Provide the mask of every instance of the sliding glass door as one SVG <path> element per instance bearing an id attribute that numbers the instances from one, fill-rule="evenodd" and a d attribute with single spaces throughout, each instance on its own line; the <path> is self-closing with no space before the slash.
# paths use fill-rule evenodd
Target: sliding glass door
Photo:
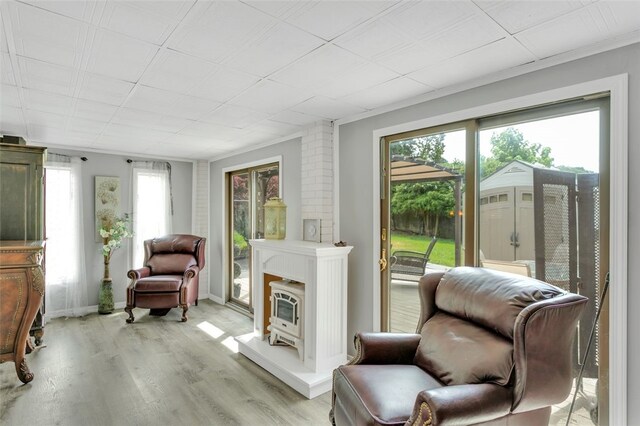
<path id="1" fill-rule="evenodd" d="M 249 168 L 228 173 L 227 177 L 228 185 L 229 231 L 229 280 L 228 287 L 229 301 L 252 313 L 252 302 L 250 260 L 250 249 L 248 241 L 255 238 L 264 238 L 264 205 L 269 198 L 278 197 L 280 192 L 279 171 L 279 165 L 276 163 L 253 168 Z"/>
<path id="2" fill-rule="evenodd" d="M 572 418 L 580 423 L 606 424 L 608 417 L 608 326 L 607 300 L 601 300 L 602 286 L 609 267 L 609 100 L 607 94 L 595 94 L 584 98 L 384 137 L 381 146 L 383 192 L 381 196 L 381 234 L 382 330 L 414 333 L 420 310 L 416 287 L 419 276 L 430 271 L 445 270 L 456 265 L 474 265 L 533 277 L 590 298 L 576 333 L 574 359 L 576 373 L 584 366 L 584 377 L 573 386 L 578 389 L 578 400 Z M 553 423 L 564 424 L 570 403 L 553 408 Z M 602 307 L 603 311 L 595 328 L 593 348 L 586 352 L 597 310 Z"/>

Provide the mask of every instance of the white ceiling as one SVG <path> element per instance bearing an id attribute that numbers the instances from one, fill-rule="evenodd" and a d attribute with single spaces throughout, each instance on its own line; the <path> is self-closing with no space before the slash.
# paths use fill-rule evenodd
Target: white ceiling
<path id="1" fill-rule="evenodd" d="M 640 1 L 585 0 L 517 1 L 458 0 L 454 1 L 230 1 L 51 1 L 0 1 L 1 90 L 0 133 L 21 136 L 35 144 L 163 157 L 202 159 L 218 157 L 295 134 L 314 121 L 349 117 L 390 104 L 599 43 L 637 35 L 640 28 Z"/>

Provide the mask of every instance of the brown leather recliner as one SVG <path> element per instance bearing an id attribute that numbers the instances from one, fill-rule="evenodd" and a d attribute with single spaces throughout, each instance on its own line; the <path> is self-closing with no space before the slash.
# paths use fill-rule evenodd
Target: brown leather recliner
<path id="1" fill-rule="evenodd" d="M 447 272 L 424 275 L 419 282 L 421 311 L 417 334 L 383 333 L 357 333 L 355 340 L 357 353 L 351 362 L 334 370 L 332 404 L 330 419 L 336 425 L 548 425 L 552 404 L 560 403 L 568 396 L 572 383 L 572 341 L 576 326 L 587 299 L 534 279 L 480 268 L 460 267 Z"/>
<path id="2" fill-rule="evenodd" d="M 197 305 L 199 286 L 199 272 L 205 267 L 205 258 L 204 254 L 206 239 L 198 236 L 179 234 L 173 234 L 144 241 L 145 253 L 144 268 L 130 270 L 127 274 L 131 281 L 127 289 L 127 303 L 125 310 L 129 315 L 125 322 L 132 323 L 135 319 L 132 311 L 133 307 L 147 308 L 151 310 L 150 315 L 161 316 L 166 315 L 171 308 L 179 307 L 183 309 L 182 318 L 183 322 L 187 321 L 187 310 L 192 303 Z"/>

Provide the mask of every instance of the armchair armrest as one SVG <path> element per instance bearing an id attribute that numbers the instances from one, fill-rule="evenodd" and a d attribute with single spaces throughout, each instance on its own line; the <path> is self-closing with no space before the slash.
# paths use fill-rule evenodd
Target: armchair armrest
<path id="1" fill-rule="evenodd" d="M 133 280 L 138 280 L 142 278 L 148 277 L 150 275 L 151 271 L 149 267 L 144 267 L 142 268 L 129 270 L 127 274 L 128 277 Z"/>
<path id="2" fill-rule="evenodd" d="M 354 342 L 356 349 L 356 355 L 348 364 L 412 364 L 418 346 L 421 338 L 420 334 L 394 333 L 364 333 L 362 332 L 355 335 Z"/>
<path id="3" fill-rule="evenodd" d="M 191 279 L 198 275 L 198 274 L 200 270 L 201 269 L 194 265 L 194 266 L 189 267 L 184 273 L 183 276 L 185 279 Z"/>
<path id="4" fill-rule="evenodd" d="M 510 412 L 512 396 L 512 389 L 489 383 L 471 384 L 447 386 L 420 392 L 416 398 L 412 414 L 405 425 L 417 425 L 430 424 L 435 426 L 446 425 L 467 425 L 492 420 L 506 415 Z"/>

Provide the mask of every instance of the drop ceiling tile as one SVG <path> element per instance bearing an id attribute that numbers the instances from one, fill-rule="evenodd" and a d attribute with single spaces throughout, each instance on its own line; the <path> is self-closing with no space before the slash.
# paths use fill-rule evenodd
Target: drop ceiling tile
<path id="1" fill-rule="evenodd" d="M 213 101 L 158 89 L 146 86 L 139 85 L 128 99 L 124 106 L 141 110 L 153 112 L 160 114 L 196 120 L 200 117 L 212 111 L 221 104 Z"/>
<path id="2" fill-rule="evenodd" d="M 157 15 L 169 18 L 180 20 L 185 16 L 196 1 L 197 0 L 182 0 L 160 1 L 153 1 L 137 0 L 129 3 L 134 5 L 138 8 Z"/>
<path id="3" fill-rule="evenodd" d="M 83 119 L 84 118 L 71 118 L 67 123 L 66 131 L 70 133 L 82 133 L 88 135 L 93 135 L 96 137 L 101 133 L 107 124 L 106 122 Z"/>
<path id="4" fill-rule="evenodd" d="M 270 78 L 276 81 L 293 86 L 303 88 L 309 88 L 321 82 L 332 78 L 339 74 L 347 71 L 364 64 L 365 60 L 343 49 L 333 45 L 328 44 L 314 51 L 282 70 L 276 73 Z"/>
<path id="5" fill-rule="evenodd" d="M 286 18 L 287 22 L 326 40 L 331 40 L 352 28 L 372 18 L 393 5 L 396 1 L 320 1 L 309 3 L 307 7 L 297 9 L 291 11 Z"/>
<path id="6" fill-rule="evenodd" d="M 18 57 L 19 68 L 21 75 L 22 86 L 26 88 L 34 89 L 61 94 L 68 96 L 72 96 L 74 91 L 78 70 L 71 68 L 52 64 L 23 57 Z"/>
<path id="7" fill-rule="evenodd" d="M 242 128 L 267 118 L 269 114 L 242 107 L 229 104 L 224 104 L 213 112 L 202 117 L 201 120 L 208 123 L 223 125 L 229 127 Z"/>
<path id="8" fill-rule="evenodd" d="M 324 42 L 320 38 L 316 37 L 286 23 L 280 23 L 268 29 L 263 36 L 244 46 L 228 60 L 224 64 L 252 74 L 264 77 L 289 64 L 305 54 L 321 46 Z"/>
<path id="9" fill-rule="evenodd" d="M 516 39 L 529 49 L 539 58 L 544 58 L 568 51 L 640 29 L 640 2 L 632 1 L 623 1 L 619 2 L 600 2 L 564 15 L 560 17 L 524 31 L 516 35 Z M 562 37 L 557 36 L 562 33 Z"/>
<path id="10" fill-rule="evenodd" d="M 36 126 L 60 130 L 64 130 L 65 126 L 66 126 L 67 116 L 48 112 L 33 110 L 27 110 L 26 113 L 27 119 L 27 123 L 30 128 Z"/>
<path id="11" fill-rule="evenodd" d="M 456 56 L 463 53 L 494 42 L 508 35 L 505 31 L 485 16 L 473 16 L 460 22 L 433 36 L 424 39 L 404 49 L 394 52 L 379 59 L 379 63 L 402 74 L 406 74 Z"/>
<path id="12" fill-rule="evenodd" d="M 317 121 L 323 120 L 323 117 L 307 114 L 302 113 L 290 110 L 286 110 L 288 111 L 283 111 L 270 117 L 270 120 L 285 123 L 291 124 L 304 127 L 308 125 Z"/>
<path id="13" fill-rule="evenodd" d="M 493 1 L 479 0 L 474 2 L 512 35 L 521 31 L 565 14 L 572 11 L 583 7 L 592 1 L 554 0 L 535 0 L 537 1 L 527 0 L 514 2 L 510 1 Z"/>
<path id="14" fill-rule="evenodd" d="M 370 89 L 358 92 L 341 99 L 347 102 L 368 109 L 372 109 L 397 102 L 417 96 L 433 90 L 434 89 L 430 87 L 405 77 L 400 77 L 395 79 L 381 84 Z"/>
<path id="15" fill-rule="evenodd" d="M 214 72 L 220 66 L 196 57 L 171 50 L 165 50 L 160 52 L 158 57 L 146 71 L 140 82 L 145 85 L 186 94 L 197 82 L 201 82 L 208 75 Z"/>
<path id="16" fill-rule="evenodd" d="M 486 46 L 479 48 L 456 57 L 427 67 L 410 74 L 409 77 L 432 87 L 441 88 L 468 80 L 471 80 L 503 70 L 515 67 L 535 60 L 534 56 L 516 41 L 510 38 L 506 38 Z"/>
<path id="17" fill-rule="evenodd" d="M 224 140 L 230 140 L 235 138 L 240 134 L 241 130 L 239 129 L 225 126 L 202 122 L 197 122 L 180 131 L 180 135 L 185 135 L 206 138 L 212 138 Z"/>
<path id="18" fill-rule="evenodd" d="M 158 51 L 157 47 L 151 44 L 112 32 L 104 30 L 98 30 L 95 37 L 88 61 L 86 70 L 93 73 L 131 82 L 137 82 L 140 77 Z"/>
<path id="19" fill-rule="evenodd" d="M 234 1 L 210 2 L 208 9 L 202 12 L 198 20 L 194 20 L 190 25 L 180 26 L 168 44 L 170 48 L 214 61 L 219 62 L 228 57 L 234 52 L 261 36 L 266 30 L 277 22 L 275 19 L 245 4 Z"/>
<path id="20" fill-rule="evenodd" d="M 371 87 L 393 79 L 399 77 L 399 74 L 376 64 L 370 63 L 366 63 L 355 68 L 339 74 L 319 84 L 313 89 L 316 94 L 332 98 L 339 98 Z"/>
<path id="21" fill-rule="evenodd" d="M 195 121 L 183 118 L 170 116 L 128 108 L 120 108 L 111 120 L 112 123 L 128 125 L 130 126 L 147 127 L 156 130 L 173 133 L 178 132 L 186 127 L 195 123 Z"/>
<path id="22" fill-rule="evenodd" d="M 317 96 L 295 106 L 291 109 L 298 112 L 322 117 L 327 119 L 334 120 L 343 117 L 365 112 L 365 109 L 348 103 L 341 100 L 335 100 L 319 96 Z"/>
<path id="23" fill-rule="evenodd" d="M 118 109 L 117 106 L 86 100 L 78 99 L 76 101 L 71 114 L 76 118 L 94 120 L 104 122 L 109 122 Z"/>
<path id="24" fill-rule="evenodd" d="M 106 2 L 100 23 L 101 27 L 141 40 L 155 44 L 160 45 L 164 42 L 174 29 L 179 21 L 177 17 L 170 17 L 157 14 L 152 11 L 148 8 L 140 8 L 145 2 L 125 2 L 118 1 L 114 2 Z"/>
<path id="25" fill-rule="evenodd" d="M 20 0 L 24 3 L 27 3 L 38 8 L 44 9 L 57 14 L 87 22 L 91 22 L 91 15 L 94 13 L 97 2 L 83 1 L 73 1 L 65 0 L 61 1 L 55 0 L 49 0 L 45 1 L 39 0 Z"/>
<path id="26" fill-rule="evenodd" d="M 25 136 L 28 134 L 22 109 L 5 105 L 4 102 L 0 106 L 0 134 L 9 135 Z"/>
<path id="27" fill-rule="evenodd" d="M 3 108 L 8 107 L 20 108 L 21 104 L 19 95 L 18 91 L 18 87 L 9 85 L 2 84 L 0 87 L 0 104 Z"/>
<path id="28" fill-rule="evenodd" d="M 297 125 L 269 120 L 264 120 L 249 127 L 248 130 L 259 132 L 266 134 L 270 134 L 274 136 L 286 136 L 301 131 L 302 127 Z"/>
<path id="29" fill-rule="evenodd" d="M 393 25 L 399 30 L 404 32 L 417 40 L 434 35 L 465 19 L 477 14 L 481 13 L 473 3 L 465 0 L 466 1 L 428 1 L 408 2 L 385 15 L 383 19 Z"/>
<path id="30" fill-rule="evenodd" d="M 284 19 L 294 14 L 298 14 L 311 7 L 314 1 L 310 0 L 300 0 L 296 1 L 284 0 L 267 1 L 261 0 L 249 0 L 243 2 L 272 16 Z"/>
<path id="31" fill-rule="evenodd" d="M 403 48 L 413 43 L 415 39 L 383 19 L 380 19 L 367 24 L 336 39 L 333 43 L 356 54 L 371 59 Z"/>
<path id="32" fill-rule="evenodd" d="M 129 143 L 135 145 L 141 142 L 159 142 L 173 136 L 173 133 L 159 131 L 146 128 L 110 123 L 104 128 L 103 136 L 121 138 Z"/>
<path id="33" fill-rule="evenodd" d="M 0 55 L 0 66 L 1 84 L 16 85 L 16 82 L 14 76 L 13 67 L 11 61 L 10 54 L 2 52 Z"/>
<path id="34" fill-rule="evenodd" d="M 124 102 L 135 85 L 129 82 L 124 81 L 89 73 L 84 73 L 78 96 L 80 98 L 118 106 Z"/>
<path id="35" fill-rule="evenodd" d="M 67 130 L 64 135 L 64 145 L 74 148 L 85 148 L 92 145 L 99 135 L 95 133 L 87 133 L 80 131 Z"/>
<path id="36" fill-rule="evenodd" d="M 33 142 L 39 142 L 45 144 L 57 144 L 64 145 L 66 141 L 65 136 L 65 132 L 63 128 L 57 128 L 50 126 L 46 125 L 34 124 L 28 124 L 27 129 L 29 140 Z"/>
<path id="37" fill-rule="evenodd" d="M 202 80 L 194 85 L 188 94 L 221 102 L 225 102 L 236 96 L 258 82 L 259 78 L 241 71 L 233 70 L 227 68 L 223 66 L 217 66 L 215 70 Z"/>
<path id="38" fill-rule="evenodd" d="M 121 152 L 125 152 L 133 154 L 141 154 L 147 156 L 154 151 L 153 149 L 157 142 L 157 141 L 142 140 L 131 135 L 127 136 L 108 134 L 103 134 L 94 140 L 90 146 L 92 148 L 106 151 Z"/>
<path id="39" fill-rule="evenodd" d="M 70 67 L 79 67 L 82 54 L 82 47 L 86 38 L 87 24 L 21 3 L 9 3 L 11 16 L 14 44 L 18 55 L 30 57 L 55 64 Z"/>
<path id="40" fill-rule="evenodd" d="M 0 41 L 0 51 L 4 53 L 8 53 L 9 52 L 5 33 L 5 28 L 3 23 L 1 19 L 0 21 L 0 36 L 1 34 Z"/>
<path id="41" fill-rule="evenodd" d="M 291 107 L 309 98 L 311 96 L 307 91 L 291 87 L 280 83 L 265 79 L 250 88 L 229 102 L 234 105 L 256 110 L 267 113 L 274 114 Z"/>
<path id="42" fill-rule="evenodd" d="M 68 115 L 72 105 L 73 98 L 57 94 L 30 89 L 24 89 L 23 94 L 25 98 L 26 108 L 33 110 L 58 114 L 64 116 Z"/>

